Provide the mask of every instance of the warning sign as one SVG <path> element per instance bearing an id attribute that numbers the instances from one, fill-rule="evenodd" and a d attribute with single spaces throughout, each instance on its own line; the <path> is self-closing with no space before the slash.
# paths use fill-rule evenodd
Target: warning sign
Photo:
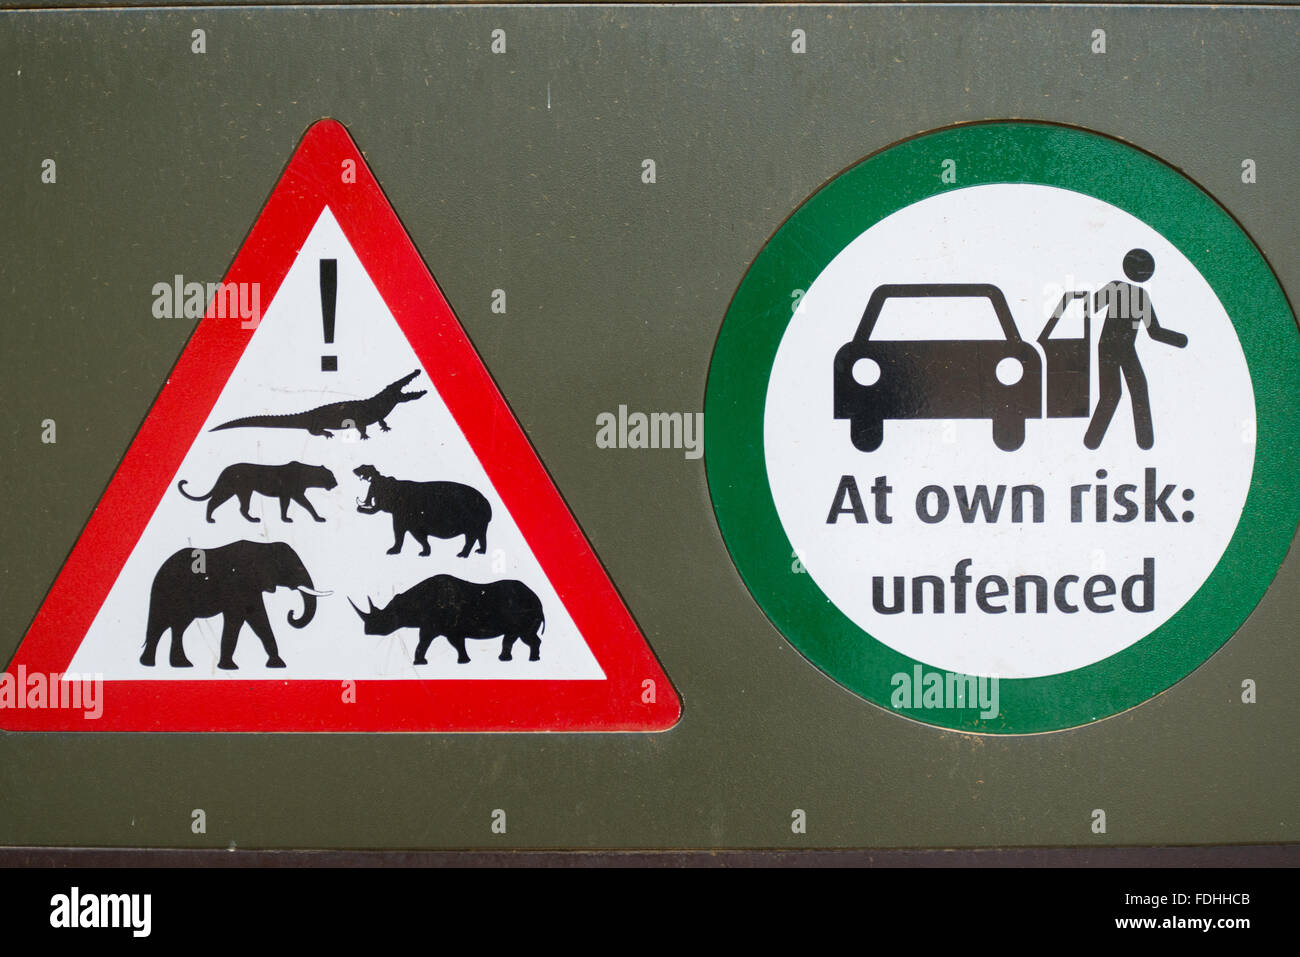
<path id="1" fill-rule="evenodd" d="M 1295 533 L 1300 507 L 1294 476 L 1300 432 L 1296 321 L 1262 256 L 1222 207 L 1179 173 L 1145 154 L 1093 133 L 1041 124 L 999 123 L 961 127 L 906 141 L 845 172 L 805 204 L 763 250 L 734 299 L 711 368 L 707 411 L 709 479 L 723 533 L 747 584 L 774 622 L 812 662 L 867 699 L 930 724 L 994 732 L 1040 731 L 1084 723 L 1137 704 L 1191 672 L 1228 638 L 1263 595 Z"/>
<path id="2" fill-rule="evenodd" d="M 10 666 L 8 675 L 40 676 L 56 706 L 28 705 L 27 678 L 0 718 L 11 729 L 340 731 L 383 730 L 655 730 L 670 727 L 679 716 L 678 698 L 343 127 L 325 120 L 308 132 L 221 287 L 233 301 L 266 303 L 259 316 L 211 303 Z M 93 675 L 103 683 L 98 715 L 57 707 L 58 692 Z"/>

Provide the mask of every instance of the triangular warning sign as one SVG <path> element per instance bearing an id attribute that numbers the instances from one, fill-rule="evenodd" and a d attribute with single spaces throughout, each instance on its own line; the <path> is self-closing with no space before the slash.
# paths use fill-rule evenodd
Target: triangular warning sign
<path id="1" fill-rule="evenodd" d="M 681 712 L 676 694 L 344 127 L 323 120 L 309 129 L 136 436 L 0 683 L 0 726 L 12 730 L 201 731 L 649 731 L 670 728 Z"/>

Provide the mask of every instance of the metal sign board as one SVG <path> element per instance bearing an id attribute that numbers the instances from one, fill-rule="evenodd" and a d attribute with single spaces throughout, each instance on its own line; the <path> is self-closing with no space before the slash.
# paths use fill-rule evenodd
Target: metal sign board
<path id="1" fill-rule="evenodd" d="M 870 700 L 924 722 L 983 732 L 1020 733 L 1072 727 L 1130 708 L 1184 677 L 1223 645 L 1257 604 L 1287 553 L 1300 516 L 1299 398 L 1269 384 L 1300 377 L 1300 344 L 1294 315 L 1261 253 L 1220 205 L 1174 169 L 1124 143 L 1059 125 L 995 122 L 955 127 L 894 145 L 839 176 L 798 210 L 761 252 L 734 299 L 715 354 L 707 410 L 710 483 L 724 534 L 750 589 L 781 631 L 829 675 Z M 1121 397 L 1131 411 L 1131 425 L 1116 418 Z"/>
<path id="2" fill-rule="evenodd" d="M 0 686 L 0 718 L 10 730 L 341 731 L 663 730 L 680 715 L 676 696 L 341 123 L 321 120 L 308 131 L 131 446 Z M 185 488 L 198 475 L 210 491 Z"/>
<path id="3" fill-rule="evenodd" d="M 1300 10 L 1287 4 L 141 4 L 92 0 L 46 9 L 0 0 L 0 279 L 6 431 L 0 457 L 0 847 L 492 851 L 1080 848 L 1286 844 L 1300 797 L 1294 623 L 1299 615 L 1295 289 L 1300 288 L 1296 41 Z M 181 621 L 176 600 L 197 575 L 268 567 L 273 591 L 244 589 L 232 611 Z M 440 575 L 465 607 L 482 598 L 493 636 L 420 634 Z M 404 508 L 402 489 L 446 508 Z M 148 622 L 156 585 L 167 622 Z"/>

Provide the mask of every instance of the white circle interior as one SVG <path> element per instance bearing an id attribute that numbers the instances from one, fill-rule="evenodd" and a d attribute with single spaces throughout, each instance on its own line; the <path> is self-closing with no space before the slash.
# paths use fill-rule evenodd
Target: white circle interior
<path id="1" fill-rule="evenodd" d="M 933 667 L 966 674 L 1025 679 L 1068 672 L 1112 656 L 1150 634 L 1181 608 L 1207 580 L 1235 531 L 1249 489 L 1254 461 L 1255 407 L 1249 371 L 1231 322 L 1208 283 L 1178 249 L 1133 215 L 1100 200 L 1058 187 L 998 183 L 958 189 L 918 201 L 873 225 L 842 250 L 808 288 L 783 336 L 771 373 L 765 402 L 764 445 L 768 481 L 780 519 L 805 571 L 847 617 L 886 646 Z M 848 420 L 833 418 L 833 359 L 839 347 L 853 339 L 873 289 L 883 284 L 992 283 L 1004 294 L 1020 336 L 1044 357 L 1037 338 L 1066 290 L 1094 292 L 1113 280 L 1124 280 L 1122 258 L 1135 247 L 1152 253 L 1156 272 L 1144 283 L 1158 324 L 1188 336 L 1186 348 L 1174 348 L 1136 329 L 1136 352 L 1148 383 L 1155 442 L 1149 452 L 1138 448 L 1128 383 L 1099 449 L 1091 452 L 1082 442 L 1090 417 L 1029 418 L 1023 446 L 1012 452 L 995 446 L 989 419 L 885 419 L 881 447 L 862 453 L 850 441 Z M 930 525 L 917 516 L 916 493 L 931 484 L 944 489 L 950 504 L 947 519 Z M 1097 344 L 1106 311 L 1094 316 L 1088 346 L 1090 411 L 1099 398 Z M 964 522 L 958 496 L 974 507 L 980 484 L 995 503 L 999 486 L 1006 486 L 996 522 L 978 511 Z M 923 313 L 911 336 L 887 327 L 882 309 L 879 335 L 910 340 L 923 357 L 926 339 L 951 337 L 926 331 Z M 975 310 L 956 309 L 951 321 L 972 322 L 963 338 L 1002 337 L 990 310 L 991 336 Z M 887 524 L 878 520 L 872 487 L 879 475 L 887 478 Z M 1102 574 L 1113 582 L 1114 594 L 1098 579 L 1091 612 L 1082 598 L 1086 581 Z M 863 507 L 855 516 L 851 496 L 839 492 L 843 476 L 854 476 Z M 1114 497 L 1122 484 L 1138 512 L 1134 521 L 1114 521 L 1129 510 Z M 1066 314 L 1054 336 L 1082 332 L 1082 319 Z M 1108 521 L 1096 522 L 1096 486 L 1105 484 Z M 1033 522 L 1033 493 L 1028 484 L 1042 489 L 1043 522 Z M 987 610 L 978 607 L 977 590 L 989 575 L 1005 581 L 1006 596 L 994 580 L 984 586 Z M 895 577 L 903 578 L 904 610 L 892 612 Z M 1071 521 L 1072 487 L 1082 485 L 1079 522 Z M 938 376 L 956 381 L 967 372 L 946 366 Z M 952 581 L 963 558 L 970 582 Z M 1065 608 L 1057 605 L 1054 592 L 1064 577 Z M 943 612 L 935 606 L 936 583 L 943 585 Z M 1148 469 L 1154 469 L 1155 495 L 1147 495 Z M 1012 502 L 1022 501 L 1021 522 L 1013 521 Z M 842 508 L 833 523 L 827 521 L 838 497 Z M 965 613 L 956 612 L 959 591 L 964 593 Z"/>

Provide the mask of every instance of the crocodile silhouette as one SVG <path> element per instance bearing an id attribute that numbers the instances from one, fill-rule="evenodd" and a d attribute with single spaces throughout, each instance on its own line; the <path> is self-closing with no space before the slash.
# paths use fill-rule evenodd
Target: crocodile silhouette
<path id="1" fill-rule="evenodd" d="M 310 434 L 333 438 L 332 431 L 356 428 L 363 440 L 368 438 L 367 428 L 377 423 L 383 432 L 391 431 L 385 420 L 398 404 L 417 399 L 425 395 L 427 391 L 403 392 L 403 388 L 422 371 L 418 369 L 393 383 L 371 398 L 330 403 L 305 412 L 280 415 L 260 415 L 241 418 L 213 427 L 210 431 L 244 427 L 304 429 Z"/>

